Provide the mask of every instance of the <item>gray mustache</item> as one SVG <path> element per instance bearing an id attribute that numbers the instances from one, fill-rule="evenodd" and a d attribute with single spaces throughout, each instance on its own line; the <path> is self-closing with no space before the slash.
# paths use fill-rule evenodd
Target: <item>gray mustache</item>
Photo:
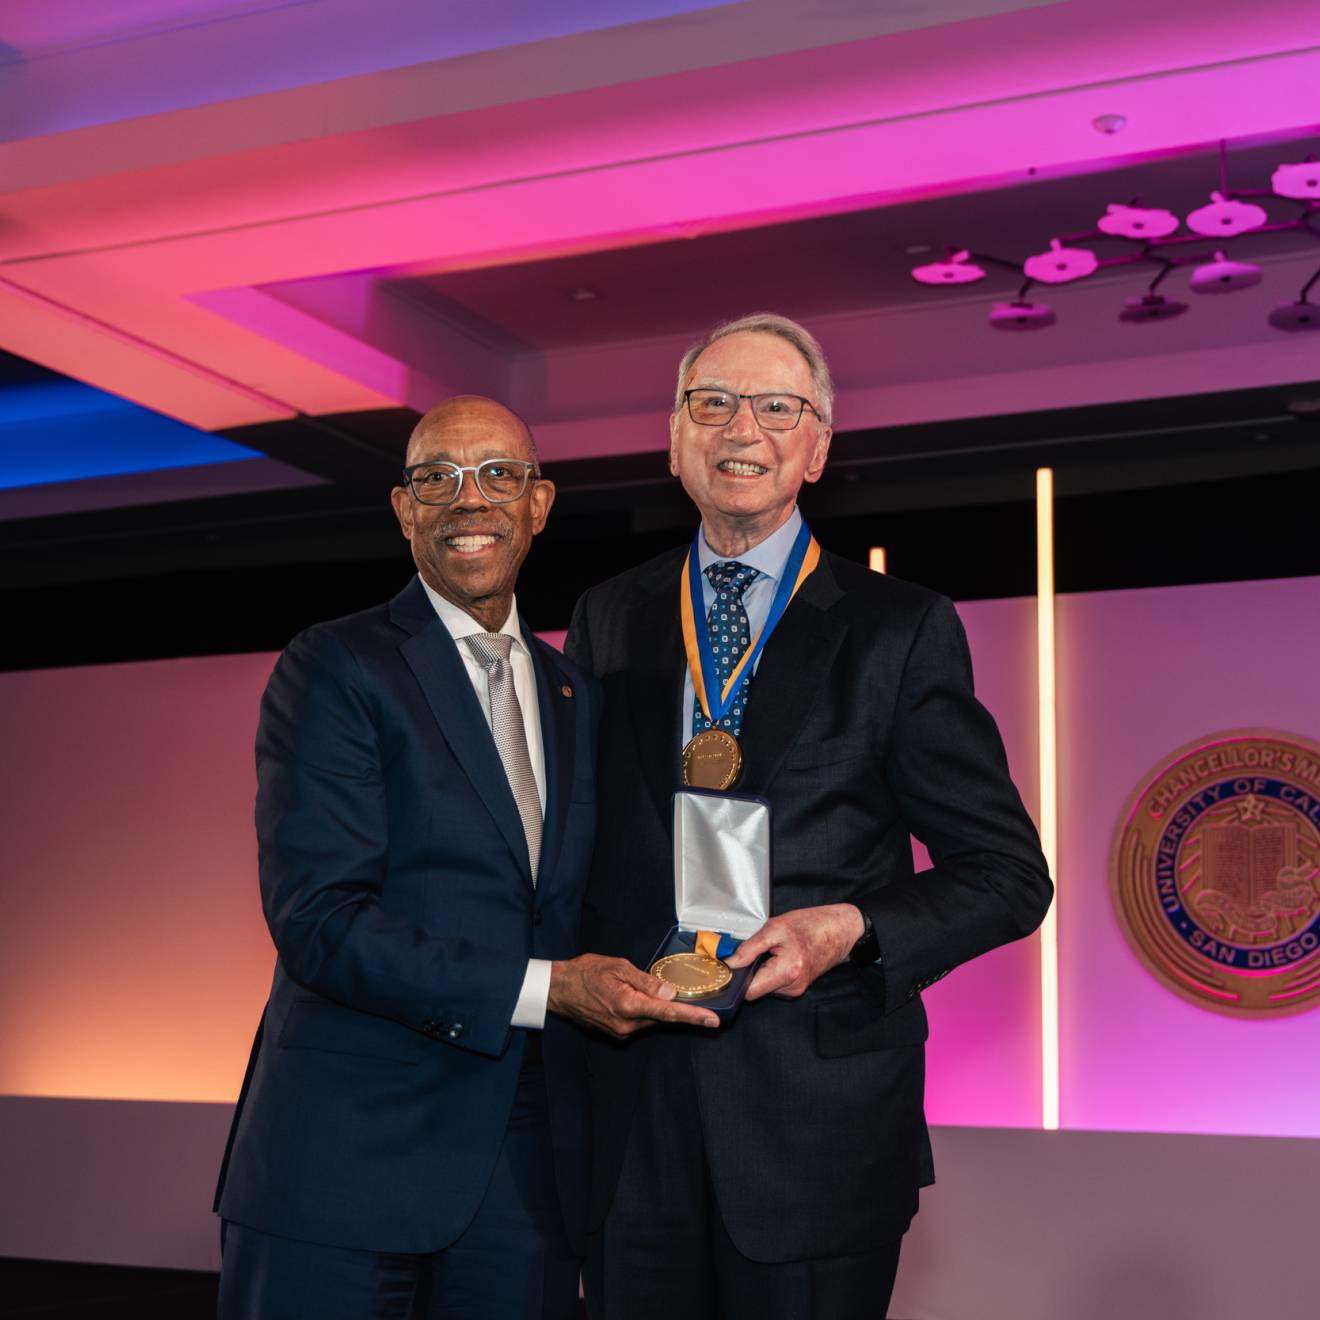
<path id="1" fill-rule="evenodd" d="M 494 536 L 503 539 L 507 539 L 509 534 L 508 529 L 469 524 L 448 524 L 436 530 L 434 534 L 435 539 L 442 540 L 457 536 L 476 535 Z"/>

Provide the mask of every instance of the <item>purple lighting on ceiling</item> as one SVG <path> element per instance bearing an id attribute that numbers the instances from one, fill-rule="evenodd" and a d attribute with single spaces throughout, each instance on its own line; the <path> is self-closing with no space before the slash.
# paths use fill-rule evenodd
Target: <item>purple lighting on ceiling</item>
<path id="1" fill-rule="evenodd" d="M 422 63 L 452 59 L 714 8 L 717 0 L 578 0 L 570 5 L 517 0 L 496 5 L 467 0 L 438 7 L 430 0 L 392 0 L 387 7 L 364 5 L 358 0 L 273 0 L 258 4 L 218 4 L 211 0 L 138 0 L 131 4 L 35 6 L 5 19 L 0 71 L 0 140 L 54 133 L 371 74 Z M 136 45 L 141 77 L 125 77 L 125 51 Z"/>

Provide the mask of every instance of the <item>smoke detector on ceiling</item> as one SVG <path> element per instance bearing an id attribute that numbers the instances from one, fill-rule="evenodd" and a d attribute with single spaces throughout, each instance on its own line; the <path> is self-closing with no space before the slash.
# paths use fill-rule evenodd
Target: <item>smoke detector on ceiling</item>
<path id="1" fill-rule="evenodd" d="M 1105 135 L 1113 135 L 1123 131 L 1127 124 L 1127 120 L 1124 115 L 1116 113 L 1106 113 L 1096 116 L 1092 121 L 1092 127 L 1098 132 Z"/>

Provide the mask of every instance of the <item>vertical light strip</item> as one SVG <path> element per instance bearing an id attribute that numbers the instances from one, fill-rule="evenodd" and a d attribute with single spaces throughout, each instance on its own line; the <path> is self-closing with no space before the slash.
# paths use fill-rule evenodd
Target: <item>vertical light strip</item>
<path id="1" fill-rule="evenodd" d="M 884 547 L 871 547 L 869 551 L 869 568 L 873 571 L 883 574 L 887 572 L 886 561 L 887 563 L 886 551 Z"/>
<path id="2" fill-rule="evenodd" d="M 1037 554 L 1037 622 L 1039 733 L 1039 794 L 1041 843 L 1051 876 L 1058 885 L 1057 758 L 1053 489 L 1053 469 L 1041 468 L 1036 471 Z M 1042 1072 L 1042 1127 L 1049 1131 L 1060 1127 L 1059 992 L 1057 919 L 1058 889 L 1040 930 L 1041 1058 Z"/>

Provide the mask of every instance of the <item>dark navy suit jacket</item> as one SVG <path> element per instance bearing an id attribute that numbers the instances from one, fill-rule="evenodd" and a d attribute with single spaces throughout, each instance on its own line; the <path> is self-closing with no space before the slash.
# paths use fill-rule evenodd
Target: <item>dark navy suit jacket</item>
<path id="1" fill-rule="evenodd" d="M 479 1206 L 506 1128 L 528 1034 L 509 1025 L 529 958 L 562 959 L 577 953 L 579 915 L 595 829 L 594 731 L 599 708 L 596 681 L 525 631 L 534 666 L 545 755 L 547 804 L 538 883 L 533 886 L 520 818 L 495 745 L 456 646 L 416 578 L 390 604 L 311 628 L 294 639 L 275 667 L 263 700 L 256 748 L 259 786 L 256 813 L 263 907 L 278 955 L 271 994 L 258 1032 L 220 1176 L 216 1207 L 224 1218 L 286 1237 L 340 1246 L 396 1252 L 431 1252 L 457 1239 Z M 570 1238 L 580 1237 L 584 1195 L 583 1041 L 570 1023 L 548 1016 L 543 1042 L 557 1180 Z"/>

